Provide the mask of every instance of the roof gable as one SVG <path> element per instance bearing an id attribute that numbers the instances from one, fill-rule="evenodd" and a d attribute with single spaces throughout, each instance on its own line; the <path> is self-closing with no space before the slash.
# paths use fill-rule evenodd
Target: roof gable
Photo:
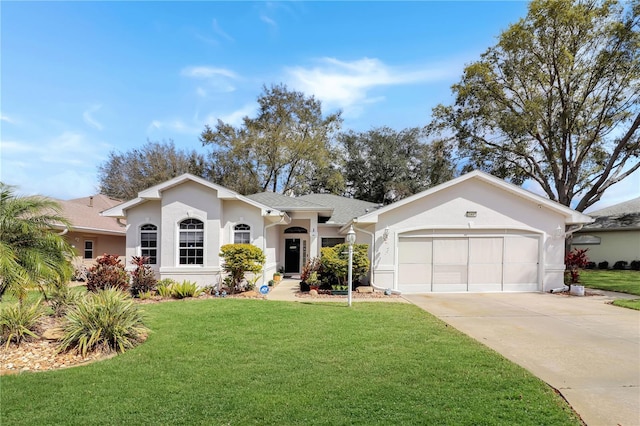
<path id="1" fill-rule="evenodd" d="M 480 171 L 476 170 L 459 177 L 383 207 L 377 210 L 357 218 L 357 223 L 377 223 L 379 216 L 384 213 L 429 196 L 436 193 L 459 185 L 470 180 L 478 180 L 489 184 L 503 191 L 537 204 L 541 207 L 551 210 L 565 216 L 567 224 L 583 224 L 593 222 L 592 218 L 567 207 L 561 204 L 538 195 L 491 175 Z"/>
<path id="2" fill-rule="evenodd" d="M 127 210 L 151 200 L 158 200 L 162 199 L 162 193 L 167 190 L 181 185 L 187 182 L 193 182 L 201 185 L 216 191 L 218 198 L 224 200 L 236 200 L 241 201 L 258 208 L 263 211 L 263 215 L 276 216 L 280 216 L 280 211 L 262 203 L 255 201 L 229 189 L 188 173 L 187 173 L 139 192 L 137 198 L 133 199 L 114 207 L 108 209 L 101 213 L 105 216 L 116 217 L 126 217 Z"/>

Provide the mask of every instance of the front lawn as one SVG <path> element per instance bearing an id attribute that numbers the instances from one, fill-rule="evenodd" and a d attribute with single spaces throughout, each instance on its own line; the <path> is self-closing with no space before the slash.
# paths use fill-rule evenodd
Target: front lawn
<path id="1" fill-rule="evenodd" d="M 640 310 L 640 299 L 634 299 L 630 300 L 626 299 L 617 299 L 612 302 L 612 304 L 618 306 L 627 308 L 631 309 Z"/>
<path id="2" fill-rule="evenodd" d="M 626 270 L 584 270 L 580 272 L 580 281 L 587 287 L 597 289 L 628 293 L 640 296 L 640 271 Z"/>
<path id="3" fill-rule="evenodd" d="M 389 303 L 357 303 L 350 309 L 341 304 L 295 303 L 254 300 L 209 299 L 171 302 L 144 306 L 152 333 L 144 344 L 120 356 L 86 366 L 50 372 L 1 377 L 0 422 L 3 426 L 33 424 L 182 424 L 186 425 L 235 424 L 448 424 L 452 425 L 545 424 L 580 425 L 580 421 L 560 396 L 545 384 L 521 368 L 412 305 Z"/>

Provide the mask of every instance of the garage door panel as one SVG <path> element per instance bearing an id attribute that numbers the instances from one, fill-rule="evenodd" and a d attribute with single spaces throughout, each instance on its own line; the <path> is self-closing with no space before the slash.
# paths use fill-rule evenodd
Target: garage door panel
<path id="1" fill-rule="evenodd" d="M 468 261 L 468 238 L 447 238 L 445 239 L 433 239 L 433 261 L 434 265 L 447 265 L 451 264 L 458 265 L 456 264 L 466 265 Z"/>
<path id="2" fill-rule="evenodd" d="M 484 237 L 482 238 L 471 238 L 469 241 L 469 264 L 502 264 L 503 260 L 503 237 Z"/>
<path id="3" fill-rule="evenodd" d="M 434 284 L 433 287 L 433 292 L 445 292 L 449 293 L 454 292 L 467 292 L 467 285 L 465 284 L 448 284 L 444 285 L 444 284 L 440 285 Z"/>
<path id="4" fill-rule="evenodd" d="M 431 264 L 424 264 L 402 264 L 399 268 L 399 282 L 410 285 L 419 284 L 430 286 L 431 284 L 432 268 Z"/>
<path id="5" fill-rule="evenodd" d="M 401 264 L 410 263 L 431 263 L 432 259 L 432 238 L 407 238 L 401 240 L 398 250 L 399 263 Z"/>
<path id="6" fill-rule="evenodd" d="M 521 264 L 506 264 L 504 267 L 504 285 L 515 285 L 520 284 L 524 285 L 529 284 L 537 284 L 538 278 L 538 264 L 530 264 L 528 265 L 523 263 Z"/>
<path id="7" fill-rule="evenodd" d="M 538 238 L 533 236 L 518 236 L 516 237 L 505 237 L 505 251 L 504 256 L 505 264 L 516 263 L 524 263 L 531 262 L 532 260 L 537 262 L 538 256 Z"/>
<path id="8" fill-rule="evenodd" d="M 501 284 L 502 282 L 503 265 L 501 264 L 473 264 L 469 265 L 469 285 L 480 284 L 490 284 L 494 283 Z"/>
<path id="9" fill-rule="evenodd" d="M 498 292 L 502 291 L 502 284 L 498 282 L 493 283 L 471 284 L 468 285 L 468 292 Z"/>
<path id="10" fill-rule="evenodd" d="M 433 265 L 433 285 L 454 284 L 464 284 L 466 287 L 467 279 L 467 265 Z"/>

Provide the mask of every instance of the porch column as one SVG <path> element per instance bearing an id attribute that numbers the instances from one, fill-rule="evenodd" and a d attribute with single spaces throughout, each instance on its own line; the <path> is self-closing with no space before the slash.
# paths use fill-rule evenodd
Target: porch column
<path id="1" fill-rule="evenodd" d="M 318 228 L 317 213 L 310 218 L 310 226 L 309 233 L 310 237 L 309 258 L 313 258 L 319 256 L 319 235 Z"/>

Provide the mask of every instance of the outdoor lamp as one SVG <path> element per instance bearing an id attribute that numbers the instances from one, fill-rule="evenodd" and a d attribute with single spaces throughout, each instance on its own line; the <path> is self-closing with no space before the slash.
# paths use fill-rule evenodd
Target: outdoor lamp
<path id="1" fill-rule="evenodd" d="M 348 299 L 348 306 L 350 307 L 352 303 L 352 295 L 353 261 L 353 246 L 356 240 L 356 234 L 353 228 L 353 225 L 351 225 L 348 232 L 346 236 L 346 241 L 348 245 L 348 293 L 347 291 Z"/>

